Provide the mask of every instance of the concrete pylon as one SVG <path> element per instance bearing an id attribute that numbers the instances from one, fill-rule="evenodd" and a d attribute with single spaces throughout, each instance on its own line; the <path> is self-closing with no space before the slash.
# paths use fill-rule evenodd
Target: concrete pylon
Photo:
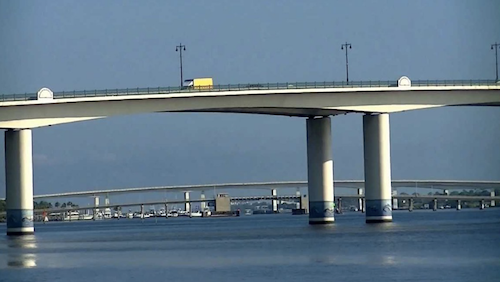
<path id="1" fill-rule="evenodd" d="M 358 199 L 358 211 L 364 212 L 364 208 L 362 196 L 363 196 L 363 190 L 362 188 L 358 188 L 357 191 L 357 195 L 361 197 L 359 198 Z"/>
<path id="2" fill-rule="evenodd" d="M 491 200 L 490 205 L 490 207 L 495 207 L 496 205 L 496 204 L 495 200 Z M 490 194 L 491 197 L 495 197 L 495 191 L 491 191 Z"/>
<path id="3" fill-rule="evenodd" d="M 32 132 L 30 129 L 14 130 L 8 129 L 5 133 L 5 168 L 6 190 L 6 197 L 7 235 L 28 235 L 34 233 L 33 198 L 33 173 L 32 150 Z"/>
<path id="4" fill-rule="evenodd" d="M 306 120 L 307 128 L 307 151 L 308 173 L 309 218 L 309 224 L 328 224 L 334 222 L 334 197 L 333 174 L 333 167 L 331 143 L 331 121 L 329 117 L 315 118 L 311 117 Z"/>
<path id="5" fill-rule="evenodd" d="M 397 210 L 399 208 L 398 205 L 398 199 L 396 198 L 392 198 L 392 210 Z M 397 196 L 397 190 L 393 190 L 392 192 L 392 196 Z"/>
<path id="6" fill-rule="evenodd" d="M 392 221 L 391 184 L 390 149 L 390 139 L 389 114 L 365 114 L 363 118 L 364 152 L 365 195 L 366 199 L 366 223 L 388 222 Z"/>
<path id="7" fill-rule="evenodd" d="M 93 220 L 96 220 L 98 215 L 99 209 L 98 210 L 99 204 L 99 196 L 94 196 L 94 205 L 93 216 Z"/>
<path id="8" fill-rule="evenodd" d="M 273 213 L 278 213 L 278 201 L 274 199 L 272 201 L 272 207 Z M 271 195 L 274 197 L 278 196 L 277 195 L 277 191 L 276 189 L 272 189 L 271 191 Z"/>
<path id="9" fill-rule="evenodd" d="M 206 202 L 204 201 L 200 203 L 200 208 L 202 212 L 206 209 Z M 200 199 L 204 200 L 206 198 L 205 195 L 204 191 L 201 191 L 200 198 Z"/>
<path id="10" fill-rule="evenodd" d="M 300 188 L 297 188 L 295 195 L 298 197 L 299 197 L 298 202 L 296 204 L 296 209 L 300 209 L 300 199 L 301 195 Z"/>
<path id="11" fill-rule="evenodd" d="M 188 192 L 184 192 L 184 200 L 186 201 L 185 204 L 185 211 L 190 213 L 191 211 L 191 206 L 189 201 L 190 197 L 190 193 Z"/>

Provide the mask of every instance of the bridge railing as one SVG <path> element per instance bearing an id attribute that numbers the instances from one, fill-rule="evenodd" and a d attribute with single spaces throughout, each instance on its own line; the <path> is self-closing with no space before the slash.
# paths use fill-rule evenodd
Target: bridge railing
<path id="1" fill-rule="evenodd" d="M 321 82 L 296 82 L 274 83 L 255 83 L 233 84 L 226 84 L 214 85 L 210 87 L 191 88 L 187 87 L 159 87 L 137 88 L 111 89 L 97 90 L 65 91 L 54 92 L 54 99 L 71 98 L 94 97 L 120 96 L 133 95 L 170 94 L 176 93 L 207 92 L 236 91 L 261 90 L 301 89 L 336 88 L 362 88 L 385 87 L 397 87 L 397 81 L 352 81 L 348 83 L 344 81 L 339 82 L 329 81 Z M 417 81 L 412 81 L 412 87 L 439 86 L 499 86 L 500 84 L 494 80 L 419 80 Z M 37 93 L 25 93 L 23 94 L 8 94 L 0 95 L 0 101 L 24 101 L 37 99 Z"/>

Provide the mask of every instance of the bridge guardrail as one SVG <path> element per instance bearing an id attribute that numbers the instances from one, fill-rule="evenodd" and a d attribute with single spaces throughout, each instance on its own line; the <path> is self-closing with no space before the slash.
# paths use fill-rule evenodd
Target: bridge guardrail
<path id="1" fill-rule="evenodd" d="M 382 81 L 352 81 L 348 83 L 346 81 L 336 82 L 332 81 L 314 82 L 296 82 L 274 83 L 255 83 L 233 84 L 224 84 L 214 85 L 208 89 L 199 89 L 180 87 L 159 87 L 137 88 L 111 89 L 97 90 L 61 91 L 53 93 L 54 99 L 92 97 L 120 96 L 133 95 L 167 94 L 178 93 L 207 92 L 235 91 L 258 90 L 304 89 L 337 88 L 355 88 L 364 87 L 368 88 L 377 87 L 397 87 L 397 81 Z M 493 80 L 418 80 L 412 82 L 412 87 L 439 86 L 500 86 L 500 83 Z M 9 101 L 24 101 L 37 99 L 37 93 L 25 93 L 23 94 L 6 94 L 0 95 L 0 101 L 4 102 Z"/>

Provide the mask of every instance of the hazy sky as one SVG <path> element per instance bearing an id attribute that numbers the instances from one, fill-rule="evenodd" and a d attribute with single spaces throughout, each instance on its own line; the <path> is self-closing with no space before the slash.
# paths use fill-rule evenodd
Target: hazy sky
<path id="1" fill-rule="evenodd" d="M 489 46 L 500 39 L 500 1 L 234 1 L 20 1 L 0 0 L 0 94 L 34 92 L 45 86 L 55 91 L 111 88 L 177 86 L 179 82 L 179 56 L 174 47 L 181 42 L 188 48 L 184 55 L 184 78 L 212 76 L 215 83 L 234 83 L 345 80 L 345 58 L 339 44 L 349 41 L 350 80 L 397 80 L 402 74 L 414 79 L 494 79 L 494 53 Z M 160 113 L 119 117 L 33 129 L 34 173 L 34 194 L 55 192 L 142 186 L 256 181 L 307 180 L 305 118 L 231 114 Z M 500 108 L 458 107 L 391 114 L 392 179 L 449 179 L 500 180 Z M 363 179 L 362 116 L 356 113 L 332 118 L 335 179 Z M 0 186 L 5 187 L 3 160 L 0 171 Z M 5 188 L 0 188 L 0 196 L 5 196 Z"/>

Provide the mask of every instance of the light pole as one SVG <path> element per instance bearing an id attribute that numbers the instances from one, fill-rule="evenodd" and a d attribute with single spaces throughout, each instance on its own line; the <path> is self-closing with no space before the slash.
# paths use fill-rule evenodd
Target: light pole
<path id="1" fill-rule="evenodd" d="M 492 44 L 491 47 L 492 51 L 494 48 L 495 52 L 496 74 L 496 80 L 494 81 L 498 81 L 499 80 L 498 73 L 498 49 L 500 48 L 500 44 L 495 42 L 495 44 Z"/>
<path id="2" fill-rule="evenodd" d="M 349 84 L 349 79 L 348 62 L 348 49 L 352 49 L 352 48 L 351 44 L 346 42 L 346 43 L 341 45 L 341 50 L 344 50 L 345 47 L 346 64 L 346 76 L 347 84 Z"/>
<path id="3" fill-rule="evenodd" d="M 177 47 L 176 45 L 176 52 L 179 51 L 180 59 L 180 79 L 181 81 L 180 84 L 181 89 L 183 85 L 183 74 L 182 55 L 182 51 L 185 51 L 186 49 L 184 44 L 183 46 L 181 42 Z"/>

